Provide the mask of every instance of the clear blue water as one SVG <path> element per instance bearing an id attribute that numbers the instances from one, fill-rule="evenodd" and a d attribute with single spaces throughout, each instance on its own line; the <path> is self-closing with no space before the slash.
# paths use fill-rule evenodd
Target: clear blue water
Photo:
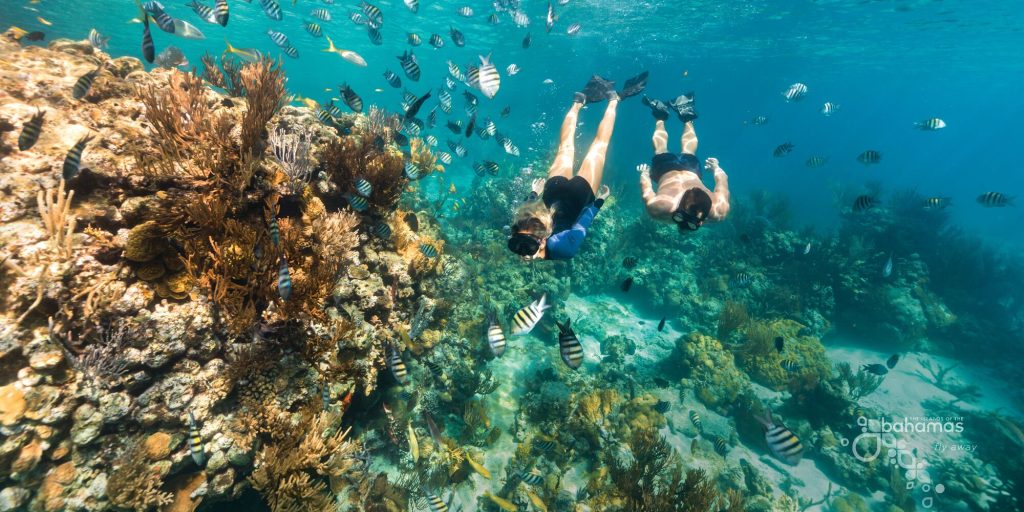
<path id="1" fill-rule="evenodd" d="M 347 19 L 359 7 L 353 2 L 284 1 L 282 22 L 267 18 L 257 2 L 232 1 L 228 27 L 206 23 L 180 2 L 167 2 L 166 11 L 199 27 L 207 35 L 204 41 L 187 41 L 153 28 L 158 53 L 169 44 L 181 48 L 194 66 L 204 51 L 219 55 L 227 38 L 234 45 L 280 54 L 265 32 L 268 27 L 287 33 L 301 58 L 283 57 L 291 91 L 321 101 L 338 96 L 337 84 L 348 81 L 367 103 L 397 110 L 401 92 L 383 82 L 385 68 L 402 74 L 396 56 L 408 48 L 406 32 L 417 32 L 424 42 L 416 51 L 424 74 L 418 83 L 402 80 L 416 95 L 441 86 L 449 58 L 464 68 L 489 52 L 501 70 L 515 62 L 523 71 L 515 77 L 504 76 L 497 98 L 482 101 L 481 119 L 510 105 L 513 115 L 498 124 L 525 152 L 518 160 L 503 155 L 493 142 L 474 140 L 469 146 L 471 153 L 448 177 L 470 179 L 471 160 L 489 158 L 519 166 L 553 152 L 558 126 L 573 93 L 593 72 L 621 81 L 641 70 L 651 70 L 650 95 L 669 98 L 687 90 L 698 92 L 700 157 L 717 156 L 730 175 L 737 197 L 759 188 L 788 196 L 799 219 L 826 228 L 838 220 L 831 185 L 861 186 L 875 180 L 886 190 L 913 188 L 922 194 L 953 197 L 953 221 L 1007 248 L 1020 248 L 1024 208 L 982 209 L 974 198 L 988 189 L 1019 196 L 1023 191 L 1016 140 L 1024 114 L 1018 86 L 1024 73 L 1024 12 L 1016 1 L 908 1 L 820 2 L 764 0 L 722 5 L 717 2 L 618 2 L 575 0 L 556 8 L 559 17 L 550 35 L 543 29 L 547 2 L 522 1 L 523 10 L 531 16 L 530 28 L 516 28 L 506 12 L 496 27 L 485 22 L 492 6 L 480 0 L 423 2 L 417 15 L 396 0 L 377 2 L 384 13 L 383 45 L 372 46 L 363 28 Z M 129 21 L 138 14 L 132 2 L 54 1 L 31 2 L 3 0 L 3 24 L 47 32 L 47 38 L 84 38 L 91 27 L 110 37 L 110 54 L 139 56 L 141 26 Z M 649 159 L 651 117 L 635 98 L 622 104 L 605 175 L 609 184 L 622 186 L 627 200 L 637 200 L 634 165 Z M 301 25 L 315 6 L 329 9 L 334 20 L 319 23 L 339 48 L 357 50 L 370 65 L 362 69 L 322 51 L 327 41 L 309 36 Z M 578 155 L 582 154 L 601 113 L 597 107 L 584 114 Z M 806 83 L 810 90 L 804 101 L 786 104 L 780 93 L 792 82 Z M 949 127 L 936 133 L 913 130 L 913 122 L 932 117 L 942 117 Z M 854 158 L 866 148 L 882 152 L 882 164 L 866 168 Z M 452 25 L 466 34 L 467 46 L 456 49 L 447 34 Z M 796 145 L 792 155 L 773 159 L 771 149 L 788 140 Z M 809 155 L 828 156 L 828 165 L 814 170 L 803 165 Z M 818 112 L 825 101 L 841 104 L 841 112 L 827 119 Z M 434 50 L 426 41 L 435 32 L 445 37 L 445 48 Z M 747 126 L 743 122 L 761 113 L 771 119 L 765 126 Z M 567 36 L 565 27 L 577 21 L 584 28 L 576 37 Z M 463 4 L 476 11 L 471 19 L 455 14 Z M 533 34 L 532 48 L 523 50 L 520 42 L 527 31 Z M 670 140 L 676 141 L 680 125 L 670 122 Z M 462 114 L 463 99 L 455 96 L 455 114 Z M 448 133 L 441 125 L 436 129 L 442 145 Z M 54 24 L 48 28 L 35 19 L 39 15 Z M 538 120 L 546 123 L 542 130 L 530 130 Z"/>

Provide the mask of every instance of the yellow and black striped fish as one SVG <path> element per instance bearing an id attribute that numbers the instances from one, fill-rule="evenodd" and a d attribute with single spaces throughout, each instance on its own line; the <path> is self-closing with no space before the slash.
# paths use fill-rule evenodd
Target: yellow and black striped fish
<path id="1" fill-rule="evenodd" d="M 488 98 L 492 100 L 499 90 L 500 86 L 500 76 L 494 64 L 489 61 L 490 54 L 488 57 L 480 56 L 481 64 L 479 68 L 474 67 L 470 69 L 470 81 Z"/>
<path id="2" fill-rule="evenodd" d="M 214 11 L 216 22 L 222 26 L 226 27 L 229 17 L 229 8 L 226 0 L 215 0 L 215 6 Z"/>
<path id="3" fill-rule="evenodd" d="M 1011 197 L 999 192 L 991 191 L 978 196 L 977 201 L 980 204 L 985 207 L 1000 207 L 1013 206 L 1015 197 Z"/>
<path id="4" fill-rule="evenodd" d="M 414 81 L 418 81 L 421 75 L 421 70 L 416 58 L 411 50 L 405 52 L 400 56 L 398 56 L 402 68 L 408 78 Z"/>
<path id="5" fill-rule="evenodd" d="M 26 151 L 35 145 L 41 132 L 41 128 L 45 117 L 45 112 L 40 109 L 24 125 L 18 140 L 18 147 L 20 151 Z"/>
<path id="6" fill-rule="evenodd" d="M 199 466 L 203 466 L 205 462 L 205 454 L 201 434 L 191 411 L 188 412 L 189 429 L 188 442 L 192 459 Z"/>
<path id="7" fill-rule="evenodd" d="M 544 311 L 550 307 L 546 302 L 546 293 L 541 298 L 517 311 L 513 318 L 512 323 L 513 327 L 512 332 L 513 335 L 524 335 L 529 333 L 537 324 L 543 316 Z"/>
<path id="8" fill-rule="evenodd" d="M 951 205 L 952 198 L 946 197 L 931 197 L 923 200 L 923 207 L 926 209 L 943 209 Z"/>
<path id="9" fill-rule="evenodd" d="M 435 494 L 427 492 L 427 498 L 428 504 L 431 512 L 446 512 L 450 509 L 445 502 L 441 498 Z"/>
<path id="10" fill-rule="evenodd" d="M 96 69 L 86 73 L 79 78 L 73 86 L 72 93 L 73 98 L 77 100 L 83 98 L 89 91 L 95 80 L 106 64 L 105 62 L 99 65 Z"/>
<path id="11" fill-rule="evenodd" d="M 882 157 L 881 153 L 875 150 L 866 150 L 860 154 L 857 158 L 859 162 L 865 165 L 869 165 L 878 164 Z"/>
<path id="12" fill-rule="evenodd" d="M 280 245 L 280 233 L 278 224 L 276 216 L 272 215 L 269 222 L 269 231 L 272 242 L 275 247 Z"/>
<path id="13" fill-rule="evenodd" d="M 698 432 L 702 432 L 703 429 L 702 422 L 700 415 L 694 410 L 689 410 L 689 418 L 698 431 Z"/>
<path id="14" fill-rule="evenodd" d="M 487 340 L 492 352 L 495 357 L 501 357 L 505 351 L 507 344 L 506 338 L 494 314 L 490 313 L 487 318 L 488 326 L 486 334 Z"/>
<path id="15" fill-rule="evenodd" d="M 853 210 L 857 212 L 861 212 L 875 207 L 878 203 L 878 200 L 872 196 L 868 195 L 862 195 L 855 198 L 853 205 Z"/>
<path id="16" fill-rule="evenodd" d="M 715 451 L 720 455 L 724 457 L 728 452 L 728 446 L 727 442 L 724 438 L 720 436 L 716 436 L 714 439 L 714 443 Z"/>
<path id="17" fill-rule="evenodd" d="M 565 324 L 555 322 L 559 329 L 559 334 L 558 338 L 561 356 L 564 362 L 572 369 L 577 369 L 581 366 L 583 359 L 583 350 L 580 342 L 571 327 L 571 319 L 567 319 Z"/>
<path id="18" fill-rule="evenodd" d="M 399 351 L 393 347 L 389 346 L 387 356 L 387 364 L 393 376 L 401 385 L 405 385 L 409 383 L 407 366 L 403 360 Z"/>
<path id="19" fill-rule="evenodd" d="M 537 467 L 528 472 L 524 471 L 520 473 L 520 477 L 522 481 L 530 485 L 540 485 L 543 481 L 543 476 L 541 472 Z"/>
<path id="20" fill-rule="evenodd" d="M 802 458 L 803 448 L 802 444 L 798 438 L 783 424 L 774 422 L 770 411 L 768 411 L 765 417 L 754 416 L 763 426 L 765 430 L 765 438 L 769 448 L 773 454 L 781 460 L 791 465 L 797 465 Z"/>
<path id="21" fill-rule="evenodd" d="M 78 173 L 80 169 L 80 163 L 82 155 L 86 146 L 93 138 L 91 135 L 86 135 L 75 144 L 68 152 L 64 161 L 62 173 L 64 180 L 69 180 L 75 177 Z"/>
<path id="22" fill-rule="evenodd" d="M 286 259 L 282 256 L 280 260 L 279 269 L 278 286 L 280 299 L 287 301 L 291 295 L 292 289 L 292 284 L 289 269 L 287 265 Z"/>

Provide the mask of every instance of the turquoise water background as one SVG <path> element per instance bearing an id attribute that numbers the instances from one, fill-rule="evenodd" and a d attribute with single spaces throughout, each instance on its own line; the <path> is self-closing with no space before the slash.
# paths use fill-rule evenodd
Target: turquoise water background
<path id="1" fill-rule="evenodd" d="M 911 187 L 924 196 L 952 196 L 952 221 L 1010 250 L 1022 247 L 1023 208 L 984 209 L 974 199 L 990 189 L 1014 196 L 1024 192 L 1018 148 L 1024 109 L 1019 89 L 1024 72 L 1024 8 L 1012 1 L 916 1 L 828 2 L 765 0 L 737 3 L 656 1 L 638 2 L 575 0 L 554 8 L 559 17 L 550 35 L 543 29 L 547 2 L 522 1 L 522 10 L 532 18 L 528 28 L 515 27 L 508 13 L 499 13 L 500 25 L 486 23 L 493 7 L 483 0 L 423 1 L 416 15 L 397 0 L 376 2 L 384 13 L 383 45 L 372 46 L 364 29 L 347 18 L 359 5 L 339 0 L 332 5 L 306 0 L 282 2 L 283 21 L 269 20 L 256 2 L 233 1 L 227 28 L 204 22 L 181 1 L 165 2 L 167 13 L 198 26 L 207 36 L 204 41 L 188 41 L 152 28 L 158 54 L 169 44 L 181 48 L 194 66 L 204 51 L 219 55 L 228 39 L 236 47 L 255 48 L 284 60 L 290 91 L 322 102 L 339 97 L 337 85 L 346 81 L 370 104 L 398 111 L 402 90 L 388 87 L 381 73 L 394 70 L 414 94 L 440 89 L 449 58 L 463 68 L 489 52 L 502 74 L 502 86 L 494 101 L 481 97 L 480 120 L 490 115 L 523 151 L 521 158 L 508 157 L 494 141 L 464 141 L 471 154 L 450 167 L 447 176 L 462 184 L 471 181 L 473 160 L 494 159 L 510 167 L 544 167 L 556 144 L 558 124 L 573 95 L 593 72 L 620 82 L 644 69 L 651 71 L 649 94 L 666 98 L 691 90 L 697 92 L 699 157 L 717 156 L 728 173 L 738 201 L 755 189 L 789 196 L 798 221 L 828 229 L 839 219 L 832 188 L 880 182 L 886 192 Z M 2 0 L 0 23 L 45 32 L 48 38 L 84 39 L 92 27 L 111 37 L 109 54 L 140 57 L 141 25 L 129 21 L 139 14 L 132 1 L 43 1 Z M 605 174 L 606 180 L 641 214 L 634 167 L 650 157 L 651 116 L 636 98 L 622 103 Z M 338 47 L 359 52 L 370 65 L 362 69 L 324 51 L 327 40 L 314 38 L 301 27 L 304 20 L 317 21 Z M 424 73 L 419 83 L 404 78 L 396 56 L 407 49 L 406 32 L 417 32 L 424 42 L 415 51 Z M 583 114 L 576 158 L 583 155 L 604 106 L 599 104 Z M 300 52 L 298 60 L 282 56 L 266 34 L 267 28 L 285 32 Z M 781 94 L 793 82 L 807 83 L 810 92 L 802 102 L 786 103 Z M 914 130 L 913 122 L 940 116 L 949 126 L 937 133 Z M 883 153 L 880 165 L 865 167 L 855 157 L 868 148 Z M 460 87 L 453 97 L 453 119 L 466 119 Z M 452 25 L 466 35 L 466 47 L 456 48 L 447 34 Z M 784 141 L 796 144 L 792 154 L 773 159 L 772 150 Z M 433 132 L 444 148 L 448 133 L 443 113 Z M 308 14 L 315 7 L 329 9 L 334 20 L 322 23 Z M 811 154 L 830 158 L 826 166 L 812 170 L 804 164 Z M 831 118 L 819 114 L 825 100 L 842 106 Z M 432 49 L 426 42 L 435 31 L 446 39 L 443 49 Z M 671 147 L 676 148 L 681 125 L 673 119 L 669 124 Z M 764 127 L 744 124 L 762 113 L 771 119 Z M 570 38 L 565 29 L 573 22 L 583 25 L 579 35 Z M 504 69 L 514 62 L 523 72 L 510 78 Z M 470 19 L 455 13 L 463 5 L 476 11 Z M 524 50 L 520 43 L 527 32 L 532 33 L 533 46 Z M 513 112 L 506 120 L 497 115 L 507 104 Z M 435 104 L 429 101 L 420 117 Z"/>

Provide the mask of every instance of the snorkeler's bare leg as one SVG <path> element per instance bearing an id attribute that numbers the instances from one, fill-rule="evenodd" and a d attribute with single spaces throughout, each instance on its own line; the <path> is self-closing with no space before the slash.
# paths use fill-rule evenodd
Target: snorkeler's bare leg
<path id="1" fill-rule="evenodd" d="M 682 154 L 696 155 L 698 144 L 698 139 L 692 121 L 687 121 L 684 126 L 684 130 L 681 139 Z"/>
<path id="2" fill-rule="evenodd" d="M 572 174 L 574 159 L 574 142 L 577 123 L 579 112 L 583 105 L 582 103 L 574 102 L 565 117 L 561 126 L 559 147 L 548 173 L 548 179 L 557 176 L 562 176 L 568 179 L 572 179 Z"/>
<path id="3" fill-rule="evenodd" d="M 599 125 L 595 139 L 591 145 L 577 175 L 587 180 L 596 195 L 600 189 L 605 161 L 605 157 L 609 142 L 613 132 L 616 116 L 616 109 L 619 102 L 618 97 L 609 98 L 609 103 Z"/>
<path id="4" fill-rule="evenodd" d="M 667 142 L 668 134 L 663 120 L 657 120 L 652 138 L 652 142 L 655 154 L 662 154 L 668 152 Z"/>

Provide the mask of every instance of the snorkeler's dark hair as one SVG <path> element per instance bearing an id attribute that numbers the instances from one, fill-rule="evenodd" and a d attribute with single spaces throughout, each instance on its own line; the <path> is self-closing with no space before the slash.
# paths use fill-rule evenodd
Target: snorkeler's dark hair
<path id="1" fill-rule="evenodd" d="M 673 214 L 674 220 L 678 218 L 684 219 L 684 221 L 676 221 L 681 232 L 692 231 L 698 228 L 709 216 L 712 206 L 712 200 L 709 194 L 701 188 L 691 188 L 685 192 Z M 692 227 L 695 223 L 697 227 Z"/>

